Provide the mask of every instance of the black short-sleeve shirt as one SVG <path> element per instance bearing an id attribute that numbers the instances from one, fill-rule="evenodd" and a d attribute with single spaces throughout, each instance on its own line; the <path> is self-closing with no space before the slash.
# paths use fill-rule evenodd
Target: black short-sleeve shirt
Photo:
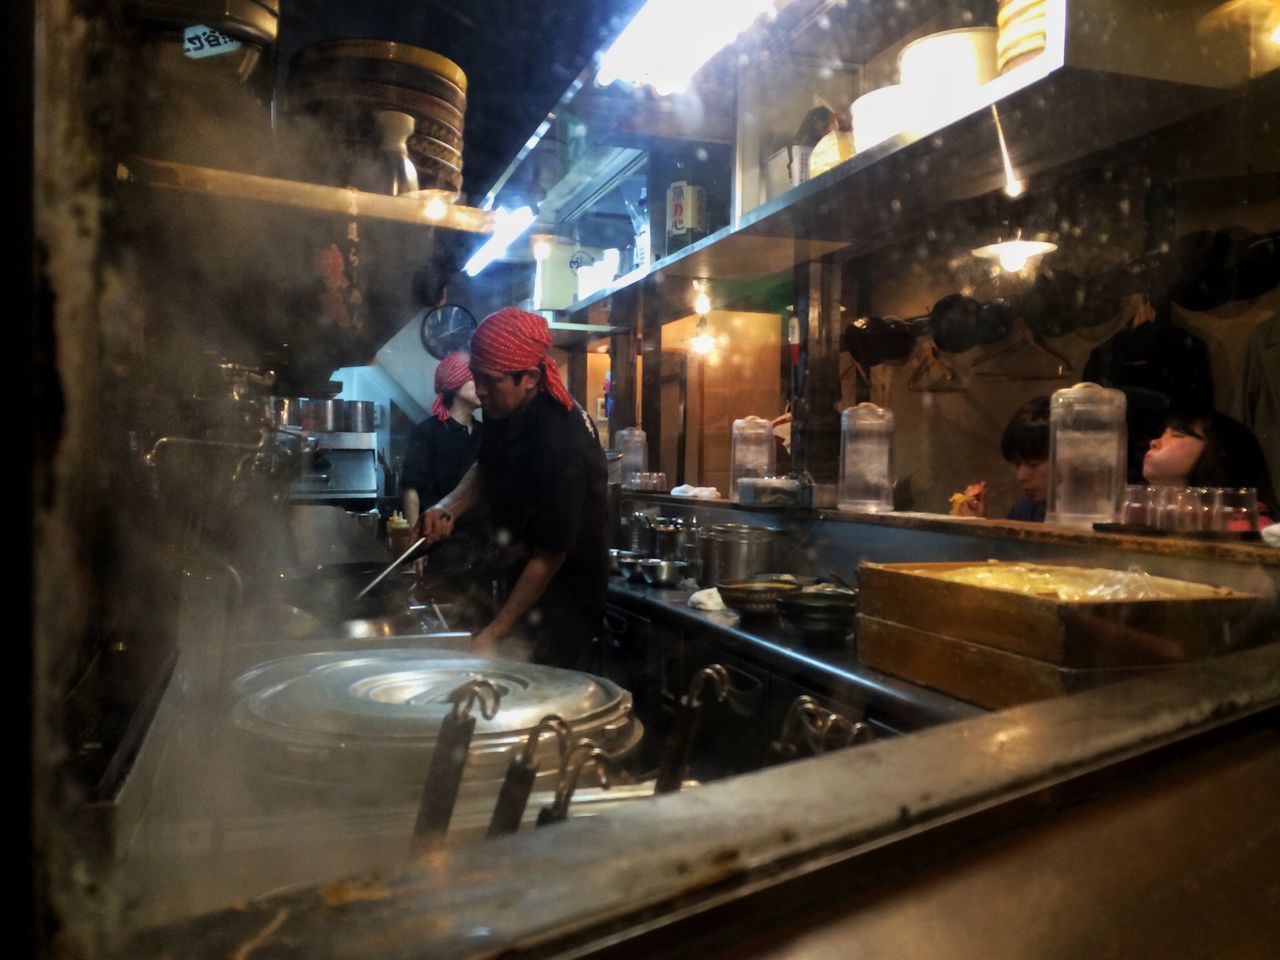
<path id="1" fill-rule="evenodd" d="M 539 392 L 517 416 L 487 423 L 478 456 L 482 489 L 502 567 L 509 587 L 534 549 L 565 553 L 567 558 L 529 619 L 538 634 L 534 657 L 544 662 L 581 667 L 603 614 L 608 574 L 606 531 L 607 474 L 604 455 L 586 414 L 578 406 L 569 411 L 548 395 Z"/>
<path id="2" fill-rule="evenodd" d="M 425 510 L 453 490 L 476 459 L 482 436 L 481 424 L 475 422 L 471 431 L 452 418 L 441 421 L 432 416 L 416 426 L 410 436 L 400 482 L 402 488 L 413 488 L 419 492 L 421 508 Z"/>

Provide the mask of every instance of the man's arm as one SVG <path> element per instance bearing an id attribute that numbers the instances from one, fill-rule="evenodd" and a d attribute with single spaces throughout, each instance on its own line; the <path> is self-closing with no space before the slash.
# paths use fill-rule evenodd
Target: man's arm
<path id="1" fill-rule="evenodd" d="M 484 655 L 493 653 L 498 641 L 504 638 L 537 603 L 542 597 L 551 581 L 563 565 L 567 556 L 566 552 L 553 552 L 537 549 L 527 562 L 509 597 L 492 622 L 473 639 L 472 651 Z"/>
<path id="2" fill-rule="evenodd" d="M 420 514 L 420 498 L 417 489 L 412 487 L 405 487 L 402 492 L 402 510 L 404 518 L 411 526 L 415 525 Z"/>
<path id="3" fill-rule="evenodd" d="M 479 498 L 480 486 L 478 475 L 478 466 L 473 464 L 452 491 L 439 501 L 421 514 L 412 532 L 413 537 L 425 537 L 429 543 L 445 538 L 452 533 L 455 519 L 464 514 L 473 507 Z"/>

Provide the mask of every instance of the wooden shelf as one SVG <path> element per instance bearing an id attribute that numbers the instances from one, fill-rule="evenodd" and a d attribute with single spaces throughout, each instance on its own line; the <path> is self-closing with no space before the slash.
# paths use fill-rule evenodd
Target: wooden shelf
<path id="1" fill-rule="evenodd" d="M 163 189 L 294 207 L 307 210 L 401 222 L 474 234 L 492 234 L 495 216 L 491 212 L 454 203 L 457 194 L 436 190 L 423 190 L 410 195 L 394 196 L 364 192 L 356 190 L 280 179 L 142 157 L 137 157 L 117 167 L 117 180 Z"/>

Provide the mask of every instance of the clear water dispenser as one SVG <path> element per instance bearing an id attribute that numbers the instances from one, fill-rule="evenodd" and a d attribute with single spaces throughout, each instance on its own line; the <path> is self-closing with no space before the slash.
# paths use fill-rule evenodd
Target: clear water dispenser
<path id="1" fill-rule="evenodd" d="M 634 481 L 635 476 L 648 472 L 648 453 L 647 436 L 643 429 L 636 427 L 627 427 L 616 431 L 615 442 L 622 456 L 621 471 L 622 484 L 624 488 L 638 489 L 640 485 Z"/>
<path id="2" fill-rule="evenodd" d="M 1046 523 L 1091 529 L 1094 523 L 1110 523 L 1116 519 L 1126 484 L 1126 401 L 1123 392 L 1087 382 L 1054 392 L 1050 402 L 1050 471 Z"/>
<path id="3" fill-rule="evenodd" d="M 771 422 L 760 417 L 751 416 L 735 420 L 732 427 L 731 468 L 731 499 L 740 499 L 739 481 L 744 478 L 760 478 L 772 476 L 775 471 L 775 440 Z"/>
<path id="4" fill-rule="evenodd" d="M 842 427 L 838 498 L 838 507 L 841 511 L 871 513 L 892 512 L 894 477 L 893 450 L 894 416 L 891 411 L 870 403 L 865 402 L 844 410 L 841 419 Z"/>

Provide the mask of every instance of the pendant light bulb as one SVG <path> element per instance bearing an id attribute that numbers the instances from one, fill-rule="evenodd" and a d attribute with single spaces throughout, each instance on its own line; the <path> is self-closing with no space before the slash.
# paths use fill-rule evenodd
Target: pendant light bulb
<path id="1" fill-rule="evenodd" d="M 690 341 L 690 349 L 692 353 L 701 356 L 705 356 L 711 353 L 715 346 L 715 339 L 709 334 L 705 315 L 698 322 L 695 335 Z"/>

